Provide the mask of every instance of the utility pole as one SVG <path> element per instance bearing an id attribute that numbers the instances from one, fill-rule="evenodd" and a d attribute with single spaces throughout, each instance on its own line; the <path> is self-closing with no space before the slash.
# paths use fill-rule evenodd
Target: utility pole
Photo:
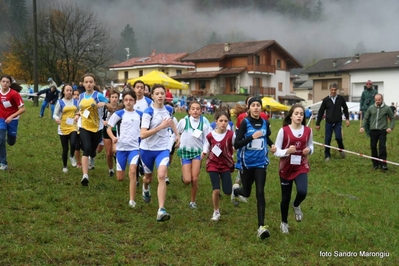
<path id="1" fill-rule="evenodd" d="M 37 11 L 36 0 L 33 0 L 33 24 L 34 30 L 33 28 L 34 36 L 34 47 L 33 51 L 34 65 L 33 64 L 34 70 L 34 92 L 37 93 L 38 91 L 38 55 L 37 57 L 38 50 L 38 46 L 37 27 Z M 38 97 L 33 97 L 34 99 L 34 106 L 38 106 Z"/>

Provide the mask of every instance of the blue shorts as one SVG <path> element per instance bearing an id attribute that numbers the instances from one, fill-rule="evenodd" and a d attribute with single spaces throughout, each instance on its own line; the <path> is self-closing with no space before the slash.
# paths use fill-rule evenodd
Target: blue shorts
<path id="1" fill-rule="evenodd" d="M 143 165 L 144 171 L 144 172 L 148 174 L 153 172 L 154 167 L 154 163 L 155 163 L 157 168 L 161 166 L 168 166 L 169 164 L 169 158 L 170 152 L 169 150 L 155 151 L 144 150 L 140 149 L 140 157 Z"/>
<path id="2" fill-rule="evenodd" d="M 5 119 L 0 118 L 0 130 L 6 130 L 8 135 L 15 136 L 17 135 L 17 131 L 18 125 L 19 120 L 18 119 L 12 120 L 8 125 L 5 121 Z"/>
<path id="3" fill-rule="evenodd" d="M 138 164 L 139 156 L 139 150 L 135 150 L 131 151 L 117 151 L 116 154 L 116 170 L 119 171 L 123 171 L 126 169 L 126 165 L 136 165 Z"/>
<path id="4" fill-rule="evenodd" d="M 181 159 L 182 166 L 183 165 L 188 164 L 192 164 L 192 160 L 201 160 L 201 156 L 197 156 L 191 159 Z"/>

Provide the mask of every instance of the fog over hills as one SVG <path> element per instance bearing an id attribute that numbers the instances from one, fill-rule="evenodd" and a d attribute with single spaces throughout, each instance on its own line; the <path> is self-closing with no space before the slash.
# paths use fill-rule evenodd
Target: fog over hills
<path id="1" fill-rule="evenodd" d="M 357 52 L 399 51 L 399 35 L 395 29 L 399 23 L 399 1 L 393 0 L 324 0 L 324 20 L 320 22 L 314 22 L 291 18 L 273 11 L 261 11 L 252 7 L 245 8 L 216 8 L 209 11 L 198 9 L 192 0 L 78 0 L 78 4 L 84 6 L 90 6 L 110 29 L 113 38 L 118 39 L 123 28 L 126 24 L 130 24 L 135 31 L 139 47 L 140 55 L 149 55 L 152 49 L 162 52 L 170 53 L 177 52 L 193 52 L 206 44 L 212 32 L 216 32 L 222 42 L 228 41 L 259 40 L 274 39 L 303 64 L 308 64 L 323 58 L 353 55 Z M 65 2 L 75 0 L 61 0 Z"/>

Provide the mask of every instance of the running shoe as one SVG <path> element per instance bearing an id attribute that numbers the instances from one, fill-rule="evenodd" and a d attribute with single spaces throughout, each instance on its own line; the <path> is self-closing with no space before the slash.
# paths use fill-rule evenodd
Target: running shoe
<path id="1" fill-rule="evenodd" d="M 270 233 L 267 228 L 266 226 L 260 226 L 257 231 L 257 234 L 258 238 L 262 239 L 262 240 L 266 238 L 270 237 Z"/>
<path id="2" fill-rule="evenodd" d="M 280 227 L 281 232 L 284 234 L 288 234 L 289 232 L 289 227 L 288 223 L 281 222 Z"/>
<path id="3" fill-rule="evenodd" d="M 94 158 L 89 157 L 89 164 L 88 169 L 91 170 L 95 168 L 95 162 Z"/>
<path id="4" fill-rule="evenodd" d="M 239 200 L 238 196 L 235 196 L 234 194 L 234 190 L 240 187 L 239 186 L 238 184 L 234 184 L 232 188 L 231 198 L 231 202 L 235 205 L 233 206 L 238 206 L 239 204 Z"/>
<path id="5" fill-rule="evenodd" d="M 190 209 L 197 209 L 197 204 L 194 202 L 190 202 L 189 205 Z"/>
<path id="6" fill-rule="evenodd" d="M 150 203 L 151 201 L 150 185 L 148 185 L 148 190 L 145 190 L 144 185 L 143 183 L 142 190 L 142 196 L 145 203 Z"/>
<path id="7" fill-rule="evenodd" d="M 129 207 L 134 208 L 135 208 L 136 204 L 136 202 L 132 200 L 130 200 L 129 203 Z"/>
<path id="8" fill-rule="evenodd" d="M 160 208 L 157 213 L 157 221 L 160 222 L 166 221 L 170 219 L 170 215 L 166 212 L 165 208 Z"/>
<path id="9" fill-rule="evenodd" d="M 220 212 L 214 212 L 211 219 L 213 221 L 219 221 L 221 217 Z"/>
<path id="10" fill-rule="evenodd" d="M 71 157 L 70 155 L 69 160 L 70 158 L 70 162 L 73 167 L 76 167 L 77 166 L 77 162 L 75 158 L 76 157 Z"/>
<path id="11" fill-rule="evenodd" d="M 112 177 L 113 177 L 115 173 L 113 169 L 112 169 L 110 170 L 109 171 L 109 176 Z"/>
<path id="12" fill-rule="evenodd" d="M 303 216 L 303 214 L 301 210 L 300 206 L 296 207 L 293 205 L 293 207 L 295 215 L 295 219 L 298 223 L 299 222 L 302 220 Z"/>
<path id="13" fill-rule="evenodd" d="M 89 178 L 88 175 L 85 174 L 85 176 L 84 174 L 82 178 L 81 181 L 82 186 L 88 186 L 89 182 Z"/>

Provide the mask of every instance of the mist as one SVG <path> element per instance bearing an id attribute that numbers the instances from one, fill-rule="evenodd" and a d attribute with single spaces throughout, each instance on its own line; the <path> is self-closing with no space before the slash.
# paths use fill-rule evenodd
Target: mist
<path id="1" fill-rule="evenodd" d="M 321 59 L 335 57 L 352 56 L 356 53 L 388 51 L 399 51 L 399 37 L 395 25 L 399 25 L 399 1 L 393 0 L 349 0 L 345 1 L 333 0 L 323 0 L 324 16 L 322 22 L 312 22 L 299 19 L 292 19 L 272 11 L 262 13 L 251 8 L 229 9 L 221 10 L 217 9 L 208 13 L 195 9 L 192 1 L 181 0 L 179 4 L 166 0 L 95 0 L 79 0 L 78 5 L 91 7 L 103 23 L 108 26 L 114 39 L 118 40 L 123 27 L 128 24 L 133 27 L 138 41 L 140 57 L 149 55 L 153 49 L 164 53 L 186 52 L 190 53 L 206 45 L 211 33 L 215 31 L 222 42 L 234 40 L 242 41 L 261 40 L 275 40 L 304 65 L 308 65 Z M 73 0 L 63 0 L 63 2 L 76 2 Z"/>

